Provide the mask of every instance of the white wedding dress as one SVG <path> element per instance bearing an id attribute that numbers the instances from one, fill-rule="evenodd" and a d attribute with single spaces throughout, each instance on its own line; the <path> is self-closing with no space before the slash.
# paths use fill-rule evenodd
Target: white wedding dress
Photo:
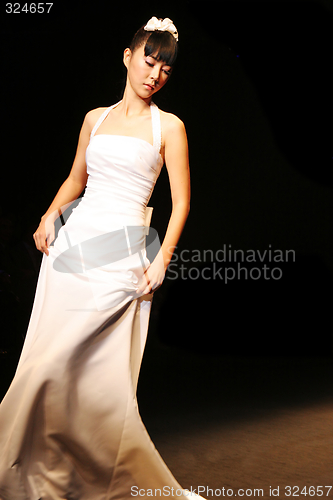
<path id="1" fill-rule="evenodd" d="M 84 196 L 59 232 L 53 246 L 49 247 L 49 256 L 43 256 L 33 309 L 25 342 L 14 379 L 0 407 L 0 500 L 110 500 L 172 496 L 179 498 L 202 498 L 182 489 L 169 470 L 151 441 L 139 415 L 136 397 L 137 382 L 146 339 L 152 295 L 137 297 L 136 286 L 148 262 L 145 246 L 146 225 L 150 214 L 147 205 L 163 164 L 160 153 L 161 141 L 160 113 L 155 103 L 150 103 L 154 144 L 138 138 L 94 133 L 116 103 L 104 112 L 94 127 L 86 154 L 88 180 Z"/>

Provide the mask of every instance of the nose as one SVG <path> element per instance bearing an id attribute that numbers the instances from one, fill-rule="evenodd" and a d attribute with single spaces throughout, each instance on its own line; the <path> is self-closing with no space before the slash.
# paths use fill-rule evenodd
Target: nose
<path id="1" fill-rule="evenodd" d="M 151 75 L 151 79 L 155 81 L 157 84 L 159 79 L 160 73 L 160 69 L 156 67 L 157 65 L 153 68 Z"/>

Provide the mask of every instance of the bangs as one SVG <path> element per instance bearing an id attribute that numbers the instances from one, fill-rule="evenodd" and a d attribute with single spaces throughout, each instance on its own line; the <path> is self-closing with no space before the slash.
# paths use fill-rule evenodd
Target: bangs
<path id="1" fill-rule="evenodd" d="M 173 66 L 176 60 L 177 54 L 177 42 L 173 36 L 169 32 L 153 31 L 150 35 L 146 42 L 144 50 L 145 56 L 149 56 L 153 55 L 156 60 L 165 62 L 166 65 Z"/>

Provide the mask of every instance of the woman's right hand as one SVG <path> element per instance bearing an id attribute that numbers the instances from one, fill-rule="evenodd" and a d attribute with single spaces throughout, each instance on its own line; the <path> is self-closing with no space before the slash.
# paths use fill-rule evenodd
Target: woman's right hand
<path id="1" fill-rule="evenodd" d="M 54 239 L 55 237 L 55 226 L 53 217 L 49 216 L 50 217 L 42 218 L 42 219 L 36 231 L 33 235 L 36 247 L 38 250 L 44 253 L 48 256 L 49 252 L 48 248 Z"/>

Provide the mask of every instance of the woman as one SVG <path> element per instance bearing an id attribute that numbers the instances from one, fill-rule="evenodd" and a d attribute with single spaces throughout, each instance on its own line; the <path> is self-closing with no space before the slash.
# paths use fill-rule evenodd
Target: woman
<path id="1" fill-rule="evenodd" d="M 0 407 L 0 496 L 2 500 L 89 500 L 128 499 L 134 497 L 168 496 L 189 497 L 189 492 L 182 490 L 154 447 L 140 418 L 136 398 L 136 388 L 147 331 L 152 294 L 161 284 L 188 215 L 190 198 L 190 189 L 187 142 L 184 124 L 174 115 L 160 111 L 152 101 L 152 96 L 168 82 L 177 53 L 178 33 L 171 20 L 152 19 L 136 33 L 130 46 L 124 52 L 127 79 L 123 99 L 109 108 L 98 108 L 87 113 L 80 134 L 76 156 L 70 173 L 47 211 L 34 235 L 37 248 L 44 253 L 33 309 L 25 342 L 14 380 Z M 151 264 L 146 255 L 145 238 L 150 212 L 146 207 L 164 162 L 168 170 L 172 199 L 172 212 L 164 240 Z M 60 231 L 53 246 L 55 218 L 80 195 L 85 186 L 85 194 Z"/>

